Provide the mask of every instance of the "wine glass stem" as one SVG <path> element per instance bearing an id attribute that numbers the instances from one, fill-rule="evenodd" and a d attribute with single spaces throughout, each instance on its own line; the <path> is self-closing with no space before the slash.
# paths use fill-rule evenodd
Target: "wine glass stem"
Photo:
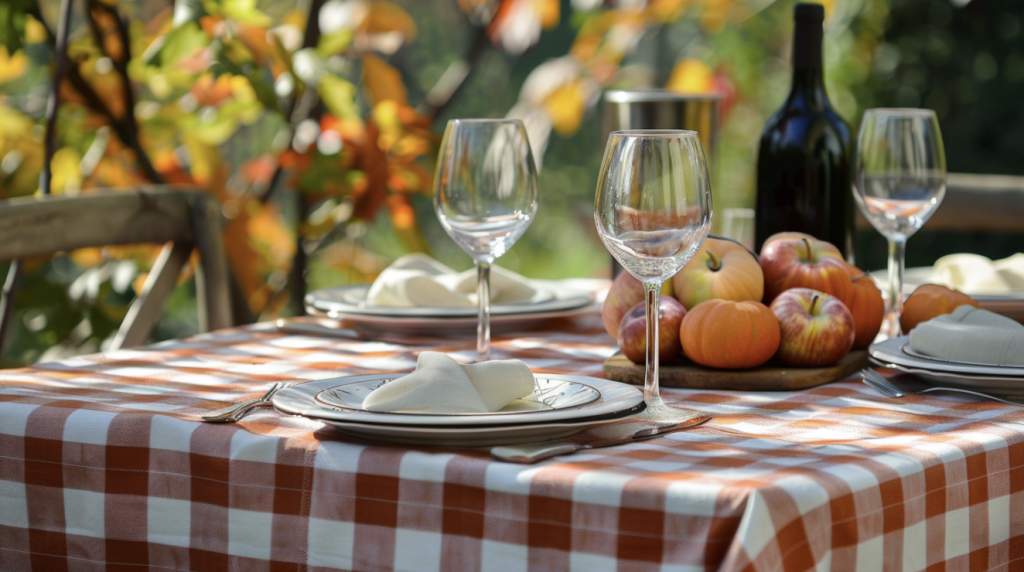
<path id="1" fill-rule="evenodd" d="M 897 337 L 901 334 L 900 317 L 902 313 L 905 255 L 905 241 L 899 241 L 889 240 L 888 271 L 890 306 L 887 318 L 889 320 L 888 329 L 891 337 Z"/>
<path id="2" fill-rule="evenodd" d="M 649 407 L 661 402 L 659 387 L 659 319 L 658 321 L 661 283 L 645 283 L 647 332 L 646 337 L 646 364 L 644 394 L 644 398 Z"/>
<path id="3" fill-rule="evenodd" d="M 487 361 L 490 357 L 490 273 L 491 263 L 484 261 L 476 261 L 477 275 L 478 310 L 477 349 L 478 356 L 481 361 Z"/>

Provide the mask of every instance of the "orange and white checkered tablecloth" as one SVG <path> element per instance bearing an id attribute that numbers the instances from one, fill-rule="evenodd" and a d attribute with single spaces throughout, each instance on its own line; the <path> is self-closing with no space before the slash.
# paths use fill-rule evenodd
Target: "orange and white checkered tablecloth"
<path id="1" fill-rule="evenodd" d="M 15 571 L 139 570 L 252 571 L 404 570 L 837 571 L 1024 570 L 1024 408 L 939 397 L 884 399 L 853 379 L 801 392 L 771 393 L 666 390 L 665 397 L 716 416 L 708 425 L 629 445 L 586 451 L 528 467 L 493 461 L 484 450 L 415 448 L 355 443 L 320 422 L 263 411 L 234 426 L 197 423 L 197 413 L 264 392 L 272 381 L 321 379 L 345 374 L 410 370 L 419 350 L 439 349 L 471 360 L 474 339 L 411 338 L 364 341 L 280 334 L 264 324 L 177 341 L 0 372 L 0 569 Z M 522 358 L 536 371 L 601 376 L 602 361 L 616 350 L 595 315 L 553 322 L 544 330 L 496 337 L 493 358 Z"/>

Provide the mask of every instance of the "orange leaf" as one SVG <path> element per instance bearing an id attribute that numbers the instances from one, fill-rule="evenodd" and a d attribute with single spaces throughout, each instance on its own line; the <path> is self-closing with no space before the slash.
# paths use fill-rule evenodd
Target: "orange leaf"
<path id="1" fill-rule="evenodd" d="M 406 11 L 398 5 L 387 2 L 378 1 L 371 3 L 369 12 L 360 26 L 367 32 L 372 34 L 376 33 L 399 32 L 408 40 L 414 39 L 417 33 L 417 29 L 414 21 Z"/>
<path id="2" fill-rule="evenodd" d="M 685 58 L 679 60 L 675 66 L 666 87 L 668 90 L 681 93 L 706 93 L 712 91 L 714 78 L 711 70 L 701 61 L 691 58 Z"/>
<path id="3" fill-rule="evenodd" d="M 363 82 L 370 94 L 374 104 L 387 100 L 393 100 L 404 105 L 407 100 L 407 92 L 400 73 L 388 63 L 375 55 L 368 53 L 362 56 L 363 70 Z"/>
<path id="4" fill-rule="evenodd" d="M 359 219 L 368 220 L 373 218 L 386 199 L 389 173 L 386 157 L 378 146 L 377 142 L 379 131 L 375 124 L 369 123 L 367 130 L 367 139 L 361 149 L 359 164 L 358 168 L 366 174 L 365 185 L 360 191 L 354 187 L 355 202 L 352 217 Z"/>

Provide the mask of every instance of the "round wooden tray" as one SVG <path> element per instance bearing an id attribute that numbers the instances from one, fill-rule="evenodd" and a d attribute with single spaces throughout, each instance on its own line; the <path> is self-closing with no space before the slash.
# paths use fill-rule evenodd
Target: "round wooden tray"
<path id="1" fill-rule="evenodd" d="M 662 364 L 659 369 L 661 387 L 704 389 L 759 391 L 786 391 L 810 388 L 843 379 L 868 366 L 868 355 L 866 349 L 851 352 L 836 365 L 822 368 L 806 368 L 784 367 L 770 363 L 750 370 L 725 370 L 709 368 L 690 362 Z M 621 354 L 617 354 L 604 361 L 604 373 L 607 378 L 636 385 L 643 385 L 645 369 L 643 364 L 635 364 Z"/>

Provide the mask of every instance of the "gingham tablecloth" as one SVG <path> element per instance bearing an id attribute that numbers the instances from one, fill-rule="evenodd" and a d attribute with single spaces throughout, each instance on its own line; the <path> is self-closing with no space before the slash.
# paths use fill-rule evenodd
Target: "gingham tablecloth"
<path id="1" fill-rule="evenodd" d="M 412 369 L 418 350 L 439 348 L 471 360 L 473 339 L 401 339 L 360 341 L 280 334 L 264 325 L 0 373 L 0 570 L 99 570 L 294 571 L 359 570 L 672 570 L 677 571 L 930 570 L 1024 570 L 1024 409 L 934 396 L 887 400 L 852 380 L 792 394 L 665 390 L 666 397 L 717 416 L 709 425 L 630 445 L 582 452 L 528 467 L 493 461 L 485 451 L 372 445 L 347 440 L 319 422 L 260 411 L 237 425 L 201 424 L 194 415 L 224 402 L 259 395 L 273 381 Z M 549 329 L 496 339 L 494 358 L 523 358 L 535 371 L 596 375 L 615 347 L 594 315 L 551 323 Z"/>

